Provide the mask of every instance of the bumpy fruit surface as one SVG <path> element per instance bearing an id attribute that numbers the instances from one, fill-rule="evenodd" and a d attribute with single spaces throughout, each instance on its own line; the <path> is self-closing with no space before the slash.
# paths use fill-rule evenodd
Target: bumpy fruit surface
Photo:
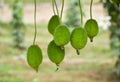
<path id="1" fill-rule="evenodd" d="M 39 66 L 42 62 L 43 56 L 42 57 L 42 52 L 38 45 L 32 45 L 28 48 L 27 55 L 27 61 L 30 66 L 37 71 L 38 71 Z"/>
<path id="2" fill-rule="evenodd" d="M 63 61 L 65 54 L 65 50 L 63 49 L 60 48 L 62 47 L 57 46 L 54 41 L 51 41 L 48 46 L 48 47 L 47 51 L 49 59 L 58 66 L 59 66 L 59 64 Z"/>
<path id="3" fill-rule="evenodd" d="M 79 27 L 80 28 L 75 28 L 72 32 L 70 40 L 71 42 L 71 44 L 73 47 L 74 48 L 77 50 L 79 50 L 83 48 L 84 48 L 87 43 L 87 34 L 85 30 L 83 28 Z"/>
<path id="4" fill-rule="evenodd" d="M 62 24 L 60 25 L 55 29 L 54 36 L 54 42 L 59 46 L 63 46 L 69 42 L 70 40 L 70 32 L 67 26 Z"/>
<path id="5" fill-rule="evenodd" d="M 94 37 L 98 34 L 99 30 L 98 25 L 96 21 L 97 20 L 91 19 L 87 20 L 87 22 L 85 24 L 85 29 L 89 38 L 90 38 L 91 43 L 92 42 Z"/>
<path id="6" fill-rule="evenodd" d="M 51 17 L 48 23 L 48 30 L 53 36 L 55 28 L 59 25 L 61 24 L 61 23 L 60 19 L 58 15 L 55 15 Z"/>

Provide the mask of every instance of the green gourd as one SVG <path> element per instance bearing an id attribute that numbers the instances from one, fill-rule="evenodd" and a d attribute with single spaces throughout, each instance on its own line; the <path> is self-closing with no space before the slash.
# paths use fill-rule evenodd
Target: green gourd
<path id="1" fill-rule="evenodd" d="M 54 35 L 54 41 L 56 44 L 57 45 L 62 47 L 67 44 L 70 40 L 70 32 L 67 26 L 63 24 L 59 25 L 55 30 Z"/>
<path id="2" fill-rule="evenodd" d="M 58 15 L 53 15 L 50 19 L 48 23 L 48 30 L 53 36 L 55 28 L 59 25 L 61 24 L 61 23 L 60 19 Z"/>
<path id="3" fill-rule="evenodd" d="M 79 51 L 81 49 L 85 47 L 87 43 L 87 34 L 85 30 L 83 29 L 85 28 L 80 27 L 78 28 L 76 28 L 72 31 L 70 39 L 71 45 L 74 46 L 72 47 L 76 49 L 78 56 L 80 54 Z"/>
<path id="4" fill-rule="evenodd" d="M 96 20 L 92 19 L 91 19 L 87 20 L 87 22 L 85 24 L 85 29 L 89 38 L 90 38 L 90 41 L 93 42 L 93 38 L 98 34 L 99 30 L 99 28 Z"/>
<path id="5" fill-rule="evenodd" d="M 28 48 L 27 53 L 27 59 L 28 63 L 32 68 L 36 70 L 37 73 L 38 71 L 39 65 L 41 64 L 43 59 L 42 52 L 38 45 L 32 45 Z"/>
<path id="6" fill-rule="evenodd" d="M 61 47 L 56 45 L 54 41 L 54 40 L 50 42 L 47 49 L 48 56 L 50 60 L 58 66 L 59 66 L 59 64 L 63 61 L 65 54 L 65 50 L 63 49 L 61 49 Z"/>

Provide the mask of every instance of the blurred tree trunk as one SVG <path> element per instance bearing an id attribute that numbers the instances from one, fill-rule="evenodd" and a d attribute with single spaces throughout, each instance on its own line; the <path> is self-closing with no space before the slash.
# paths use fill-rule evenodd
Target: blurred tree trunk
<path id="1" fill-rule="evenodd" d="M 13 27 L 12 33 L 14 37 L 14 45 L 15 47 L 20 49 L 24 49 L 23 42 L 24 38 L 24 34 L 25 28 L 22 27 L 24 27 L 23 18 L 23 5 L 21 0 L 14 0 L 13 3 L 13 18 L 11 22 L 12 29 Z"/>
<path id="2" fill-rule="evenodd" d="M 78 0 L 69 0 L 68 3 L 68 8 L 66 14 L 66 24 L 71 27 L 78 27 L 80 24 L 80 14 L 79 9 Z"/>
<path id="3" fill-rule="evenodd" d="M 120 4 L 113 3 L 111 0 L 107 0 L 104 2 L 104 6 L 107 10 L 108 14 L 111 18 L 111 24 L 110 28 L 109 28 L 111 33 L 110 38 L 110 42 L 111 48 L 113 52 L 113 54 L 117 56 L 118 57 L 117 61 L 115 65 L 114 73 L 117 78 L 120 79 Z"/>

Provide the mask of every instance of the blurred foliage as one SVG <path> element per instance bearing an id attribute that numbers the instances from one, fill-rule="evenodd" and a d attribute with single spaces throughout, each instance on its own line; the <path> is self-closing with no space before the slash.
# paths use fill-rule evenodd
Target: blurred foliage
<path id="1" fill-rule="evenodd" d="M 23 4 L 26 3 L 33 3 L 33 0 L 19 0 L 23 2 Z M 50 0 L 39 0 L 37 1 L 38 3 L 43 2 L 50 2 Z M 6 1 L 4 2 L 9 4 L 13 1 L 15 0 L 4 0 Z"/>
<path id="2" fill-rule="evenodd" d="M 33 3 L 33 0 L 21 0 L 22 2 L 26 4 L 27 3 Z M 37 0 L 38 3 L 50 2 L 52 0 Z M 89 4 L 90 2 L 90 0 L 80 0 L 83 1 L 85 3 Z M 4 0 L 6 4 L 7 3 L 11 3 L 12 0 Z M 98 0 L 94 0 L 94 3 L 98 3 L 100 1 Z M 71 0 L 64 0 L 68 2 Z M 60 1 L 62 0 L 58 0 L 56 1 Z M 72 0 L 74 1 L 76 0 Z"/>
<path id="3" fill-rule="evenodd" d="M 66 24 L 69 26 L 74 27 L 79 26 L 80 20 L 80 14 L 79 9 L 78 0 L 69 0 L 68 2 L 68 6 L 69 6 L 67 10 L 66 17 Z"/>
<path id="4" fill-rule="evenodd" d="M 23 18 L 23 11 L 22 4 L 21 0 L 14 0 L 13 5 L 13 20 L 11 22 L 11 26 L 13 30 L 12 29 L 12 33 L 14 37 L 14 46 L 18 48 L 22 48 L 22 44 L 24 36 L 23 38 L 24 30 L 23 26 L 24 28 Z"/>
<path id="5" fill-rule="evenodd" d="M 104 6 L 107 10 L 108 14 L 111 18 L 111 24 L 110 28 L 109 28 L 111 33 L 110 38 L 110 44 L 114 55 L 118 56 L 118 59 L 115 66 L 115 73 L 119 79 L 120 77 L 120 5 L 119 7 L 118 3 L 115 3 L 110 0 L 106 0 L 104 3 Z"/>

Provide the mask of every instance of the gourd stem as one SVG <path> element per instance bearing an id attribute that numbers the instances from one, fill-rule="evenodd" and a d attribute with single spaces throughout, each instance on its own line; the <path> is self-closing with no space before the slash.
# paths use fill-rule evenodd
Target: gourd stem
<path id="1" fill-rule="evenodd" d="M 56 64 L 57 68 L 56 68 L 55 72 L 59 70 L 59 64 Z"/>
<path id="2" fill-rule="evenodd" d="M 63 12 L 64 6 L 64 0 L 62 0 L 62 6 L 60 18 L 62 19 Z"/>
<path id="3" fill-rule="evenodd" d="M 55 10 L 54 1 L 55 0 L 52 0 L 52 7 L 54 15 L 56 14 Z"/>
<path id="4" fill-rule="evenodd" d="M 93 42 L 93 38 L 90 38 L 90 42 Z"/>
<path id="5" fill-rule="evenodd" d="M 59 69 L 59 68 L 58 66 L 55 71 L 56 73 Z"/>
<path id="6" fill-rule="evenodd" d="M 92 20 L 92 8 L 93 0 L 91 0 L 90 7 L 90 17 Z"/>
<path id="7" fill-rule="evenodd" d="M 80 56 L 80 51 L 78 50 L 76 50 L 78 56 L 79 54 Z"/>
<path id="8" fill-rule="evenodd" d="M 38 68 L 35 69 L 36 73 L 38 72 Z"/>
<path id="9" fill-rule="evenodd" d="M 79 0 L 79 5 L 81 17 L 81 27 L 83 24 L 83 13 L 81 3 L 81 1 Z"/>
<path id="10" fill-rule="evenodd" d="M 34 23 L 35 31 L 33 43 L 34 45 L 35 43 L 37 33 L 36 20 L 36 0 L 34 0 L 34 8 L 35 6 L 34 13 Z"/>
<path id="11" fill-rule="evenodd" d="M 56 1 L 57 0 L 54 0 L 55 7 L 56 7 L 57 14 L 59 17 L 59 12 L 58 7 Z"/>

